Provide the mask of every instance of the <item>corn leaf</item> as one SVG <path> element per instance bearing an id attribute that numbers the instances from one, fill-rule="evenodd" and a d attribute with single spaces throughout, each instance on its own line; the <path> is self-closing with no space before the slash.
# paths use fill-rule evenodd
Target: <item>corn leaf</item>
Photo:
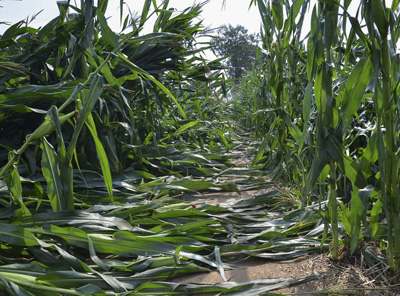
<path id="1" fill-rule="evenodd" d="M 0 227 L 0 232 L 1 234 L 0 239 L 3 243 L 7 243 L 13 245 L 21 246 L 24 247 L 39 246 L 39 243 L 36 238 L 28 229 L 18 226 L 10 224 L 2 223 L 0 223 L 1 229 Z"/>
<path id="2" fill-rule="evenodd" d="M 95 123 L 91 114 L 89 114 L 87 118 L 87 126 L 95 142 L 96 150 L 100 163 L 102 172 L 104 177 L 104 181 L 111 199 L 113 202 L 113 197 L 112 178 L 107 155 L 103 146 L 103 145 L 98 137 L 98 136 Z"/>
<path id="3" fill-rule="evenodd" d="M 72 155 L 79 135 L 83 126 L 98 100 L 103 91 L 103 87 L 102 86 L 103 82 L 103 78 L 97 74 L 92 79 L 89 90 L 82 107 L 79 111 L 79 118 L 75 129 L 72 138 L 68 151 L 68 156 L 71 161 Z"/>
<path id="4" fill-rule="evenodd" d="M 118 48 L 119 44 L 118 39 L 116 35 L 111 29 L 108 25 L 105 17 L 103 13 L 100 9 L 96 9 L 96 14 L 100 25 L 102 36 L 113 48 L 114 49 Z"/>
<path id="5" fill-rule="evenodd" d="M 42 143 L 42 170 L 43 174 L 46 179 L 47 183 L 47 192 L 53 211 L 68 210 L 65 206 L 66 204 L 64 198 L 64 184 L 61 175 L 59 163 L 59 158 L 52 145 L 48 142 L 46 138 L 43 138 Z"/>

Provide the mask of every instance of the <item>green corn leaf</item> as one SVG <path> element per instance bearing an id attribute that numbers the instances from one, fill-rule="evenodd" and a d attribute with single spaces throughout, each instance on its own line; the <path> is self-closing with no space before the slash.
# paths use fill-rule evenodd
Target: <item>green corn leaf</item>
<path id="1" fill-rule="evenodd" d="M 324 30 L 325 28 L 324 36 L 325 46 L 326 48 L 330 48 L 333 44 L 335 40 L 336 33 L 338 29 L 337 25 L 338 13 L 339 3 L 334 4 L 327 5 L 326 4 L 324 14 L 325 12 L 325 23 Z M 333 1 L 331 2 L 335 2 L 337 1 Z"/>
<path id="2" fill-rule="evenodd" d="M 351 227 L 352 229 L 350 234 L 350 248 L 351 254 L 353 254 L 358 244 L 358 243 L 362 236 L 361 229 L 362 216 L 364 211 L 364 206 L 360 197 L 358 193 L 358 190 L 354 190 L 351 201 L 350 220 Z"/>
<path id="3" fill-rule="evenodd" d="M 65 289 L 57 287 L 51 287 L 37 283 L 37 278 L 28 275 L 24 275 L 16 273 L 6 272 L 0 272 L 1 277 L 2 277 L 8 281 L 25 288 L 31 291 L 35 291 L 35 294 L 27 294 L 30 295 L 42 295 L 46 296 L 65 295 L 79 295 L 78 293 L 68 287 Z M 18 295 L 24 295 L 18 288 Z"/>
<path id="4" fill-rule="evenodd" d="M 27 137 L 26 142 L 30 143 L 31 142 L 35 140 L 41 139 L 43 137 L 50 134 L 51 133 L 55 130 L 55 126 L 47 116 L 44 121 L 32 134 Z M 65 115 L 64 115 L 59 118 L 60 126 L 64 123 L 71 117 L 75 114 L 75 112 L 71 112 Z"/>
<path id="5" fill-rule="evenodd" d="M 18 295 L 25 296 L 33 296 L 35 295 L 31 293 L 26 290 L 22 287 L 18 285 L 13 282 L 9 282 L 5 279 L 1 273 L 0 274 L 0 278 L 1 282 L 3 285 L 3 291 L 4 291 L 10 295 L 14 296 Z"/>
<path id="6" fill-rule="evenodd" d="M 156 236 L 151 238 L 145 237 L 140 237 L 126 231 L 118 231 L 111 237 L 91 235 L 91 238 L 95 251 L 99 253 L 108 253 L 122 256 L 143 255 L 152 255 L 163 254 L 174 255 L 177 245 L 186 245 L 190 248 L 195 250 L 204 248 L 204 246 L 193 239 Z M 88 237 L 86 233 L 78 228 L 70 227 L 63 227 L 63 228 L 48 224 L 43 226 L 41 230 L 36 230 L 36 232 L 46 235 L 58 237 L 64 241 L 69 245 L 86 249 L 89 249 Z M 202 256 L 186 252 L 182 252 L 182 255 L 192 258 L 196 258 L 203 262 L 211 262 Z"/>
<path id="7" fill-rule="evenodd" d="M 89 63 L 94 69 L 98 68 L 100 63 L 104 65 L 102 66 L 101 70 L 100 70 L 104 77 L 111 86 L 115 86 L 118 85 L 118 81 L 113 74 L 108 64 L 104 63 L 104 59 L 100 56 L 96 54 L 96 52 L 91 49 L 87 49 L 86 51 L 85 49 L 85 54 L 87 57 Z M 96 61 L 100 62 L 98 64 Z"/>
<path id="8" fill-rule="evenodd" d="M 36 238 L 28 229 L 18 226 L 10 224 L 2 223 L 0 223 L 0 241 L 13 245 L 24 247 L 38 246 L 40 245 Z"/>
<path id="9" fill-rule="evenodd" d="M 203 180 L 189 180 L 186 179 L 166 184 L 163 182 L 157 181 L 139 185 L 138 189 L 145 191 L 150 190 L 155 190 L 151 188 L 164 189 L 168 188 L 172 190 L 195 191 L 201 191 L 206 190 L 212 187 L 218 187 L 226 191 L 239 192 L 238 187 L 231 183 L 223 184 L 217 184 Z"/>
<path id="10" fill-rule="evenodd" d="M 179 127 L 179 128 L 175 133 L 174 132 L 175 136 L 192 127 L 196 125 L 201 121 L 199 120 L 195 120 L 197 121 L 192 121 Z"/>
<path id="11" fill-rule="evenodd" d="M 100 9 L 96 9 L 96 14 L 99 21 L 101 30 L 102 36 L 107 42 L 108 44 L 112 45 L 113 49 L 114 49 L 118 48 L 119 44 L 118 39 L 116 35 L 107 24 L 107 21 L 103 13 Z"/>
<path id="12" fill-rule="evenodd" d="M 221 130 L 217 129 L 215 130 L 222 142 L 226 150 L 229 150 L 229 144 L 224 134 Z"/>
<path id="13" fill-rule="evenodd" d="M 97 74 L 92 79 L 89 90 L 82 107 L 79 111 L 79 118 L 75 129 L 72 138 L 69 148 L 68 153 L 68 157 L 71 161 L 76 142 L 83 126 L 89 115 L 92 111 L 99 98 L 103 91 L 103 78 Z"/>
<path id="14" fill-rule="evenodd" d="M 372 77 L 373 73 L 373 65 L 370 58 L 362 58 L 356 65 L 352 71 L 346 83 L 344 92 L 339 101 L 341 100 L 344 107 L 343 108 L 341 119 L 344 123 L 343 126 L 343 130 L 347 130 L 347 128 L 354 114 L 357 110 L 364 95 L 366 87 L 370 81 Z"/>
<path id="15" fill-rule="evenodd" d="M 315 59 L 316 54 L 315 49 L 315 45 L 312 40 L 311 37 L 308 41 L 307 46 L 308 55 L 307 62 L 307 75 L 308 81 L 312 81 L 312 80 L 314 76 L 316 65 L 316 57 Z"/>
<path id="16" fill-rule="evenodd" d="M 62 205 L 60 209 L 65 210 L 74 210 L 73 187 L 73 174 L 72 165 L 67 156 L 60 123 L 58 112 L 56 107 L 53 107 L 49 110 L 48 115 L 54 126 L 57 133 L 58 151 L 58 163 L 60 175 L 60 179 L 62 180 L 63 196 L 62 201 Z"/>
<path id="17" fill-rule="evenodd" d="M 340 1 L 338 0 L 320 0 L 320 2 L 321 2 L 333 5 L 340 5 Z"/>
<path id="18" fill-rule="evenodd" d="M 324 71 L 324 67 L 320 66 L 321 67 L 318 67 L 316 76 L 315 81 L 314 89 L 316 105 L 318 109 L 319 110 L 323 112 L 324 108 L 325 107 L 327 103 L 326 92 L 323 84 L 325 75 Z"/>
<path id="19" fill-rule="evenodd" d="M 311 115 L 312 99 L 312 84 L 311 82 L 307 85 L 304 97 L 303 108 L 303 115 L 304 125 L 300 140 L 298 143 L 299 148 L 298 149 L 298 154 L 300 154 L 303 148 L 304 142 L 308 133 L 307 131 L 308 127 L 308 123 L 310 119 Z"/>
<path id="20" fill-rule="evenodd" d="M 154 24 L 153 28 L 153 32 L 157 32 L 161 30 L 170 18 L 173 12 L 172 10 L 167 10 L 169 4 L 169 0 L 168 0 L 163 3 L 163 9 L 157 10 L 157 11 L 161 13 L 158 15 L 157 19 Z"/>
<path id="21" fill-rule="evenodd" d="M 382 39 L 386 37 L 388 30 L 389 24 L 387 18 L 387 14 L 385 8 L 385 3 L 380 0 L 371 0 L 371 2 L 372 10 L 371 8 L 374 23 L 375 23 L 381 35 Z"/>
<path id="22" fill-rule="evenodd" d="M 360 169 L 363 173 L 366 179 L 367 179 L 371 176 L 373 164 L 375 164 L 378 159 L 378 153 L 377 140 L 378 138 L 377 133 L 373 133 L 369 140 L 367 144 L 367 147 L 363 150 L 359 164 L 360 168 Z"/>
<path id="23" fill-rule="evenodd" d="M 29 210 L 24 203 L 22 193 L 23 193 L 22 188 L 21 178 L 16 167 L 14 166 L 10 174 L 6 176 L 5 180 L 9 191 L 10 192 L 15 204 L 18 204 L 22 210 L 23 215 L 26 216 L 31 214 Z"/>
<path id="24" fill-rule="evenodd" d="M 125 284 L 118 280 L 118 278 L 112 275 L 104 274 L 106 273 L 97 272 L 97 271 L 93 269 L 93 272 L 99 276 L 101 278 L 110 286 L 111 286 L 114 291 L 119 292 L 127 292 L 128 288 L 130 288 L 129 286 Z"/>
<path id="25" fill-rule="evenodd" d="M 253 161 L 251 165 L 251 167 L 253 167 L 260 161 L 263 156 L 265 151 L 270 151 L 270 146 L 269 148 L 268 142 L 271 140 L 267 137 L 264 137 L 262 142 Z"/>
<path id="26" fill-rule="evenodd" d="M 41 284 L 50 286 L 54 287 L 67 288 L 78 288 L 83 286 L 89 283 L 96 285 L 103 289 L 110 288 L 100 277 L 93 275 L 86 274 L 74 271 L 55 271 L 39 277 L 37 277 L 36 282 Z"/>
<path id="27" fill-rule="evenodd" d="M 346 205 L 342 203 L 338 204 L 340 205 L 339 218 L 343 225 L 348 235 L 350 236 L 352 232 L 351 216 L 350 211 Z"/>
<path id="28" fill-rule="evenodd" d="M 161 83 L 145 71 L 141 69 L 130 61 L 121 53 L 117 53 L 118 56 L 124 63 L 132 72 L 135 75 L 140 75 L 149 80 L 159 87 L 175 104 L 177 108 L 179 113 L 182 117 L 186 119 L 187 117 L 185 113 L 180 105 L 176 99 L 166 87 Z"/>
<path id="29" fill-rule="evenodd" d="M 47 235 L 56 236 L 60 238 L 70 245 L 86 249 L 88 249 L 88 244 L 87 235 L 84 231 L 77 228 L 71 227 L 59 227 L 54 225 L 48 224 L 42 225 L 42 229 L 36 230 L 35 231 L 39 233 L 45 234 Z"/>
<path id="30" fill-rule="evenodd" d="M 44 110 L 39 109 L 26 106 L 27 105 L 18 104 L 14 105 L 2 104 L 0 102 L 0 108 L 3 109 L 8 109 L 21 113 L 30 113 L 32 112 L 41 114 L 45 114 L 48 113 Z"/>
<path id="31" fill-rule="evenodd" d="M 356 33 L 368 48 L 370 52 L 373 52 L 372 48 L 373 48 L 371 43 L 369 39 L 366 35 L 362 30 L 361 26 L 359 22 L 356 18 L 350 16 L 348 17 L 350 21 L 352 26 L 352 31 L 353 29 Z"/>
<path id="32" fill-rule="evenodd" d="M 380 216 L 382 212 L 383 208 L 383 204 L 381 200 L 379 199 L 377 200 L 376 200 L 372 207 L 370 221 L 371 237 L 374 237 L 376 234 L 378 230 L 379 226 L 379 222 Z"/>
<path id="33" fill-rule="evenodd" d="M 268 133 L 264 137 L 262 142 L 252 163 L 251 167 L 254 167 L 262 157 L 264 153 L 264 152 L 268 152 L 274 149 L 277 141 L 277 137 L 275 137 L 274 141 L 276 141 L 272 143 L 272 147 L 273 148 L 269 147 L 270 137 L 271 134 L 274 130 L 279 120 L 278 118 L 275 118 L 274 122 L 271 125 Z"/>
<path id="34" fill-rule="evenodd" d="M 307 85 L 304 98 L 303 109 L 303 119 L 305 124 L 307 123 L 311 115 L 312 101 L 312 84 L 311 82 Z"/>
<path id="35" fill-rule="evenodd" d="M 64 197 L 64 183 L 61 177 L 59 162 L 59 158 L 52 145 L 48 142 L 46 138 L 43 138 L 41 146 L 42 148 L 42 171 L 45 178 L 47 182 L 47 194 L 49 198 L 53 211 L 68 210 L 68 208 L 64 208 L 65 202 L 63 201 Z"/>
<path id="36" fill-rule="evenodd" d="M 92 284 L 89 284 L 85 285 L 76 289 L 76 291 L 78 294 L 79 295 L 94 295 L 105 296 L 107 295 L 105 291 L 97 286 Z M 122 8 L 122 3 L 121 5 L 121 10 Z"/>
<path id="37" fill-rule="evenodd" d="M 315 185 L 319 177 L 323 171 L 326 165 L 328 165 L 330 158 L 327 150 L 321 150 L 313 160 L 310 171 L 307 177 L 307 179 L 305 193 L 303 201 L 303 206 L 304 204 L 307 196 Z"/>
<path id="38" fill-rule="evenodd" d="M 361 217 L 363 225 L 367 223 L 367 210 L 369 209 L 370 205 L 371 195 L 376 192 L 374 186 L 370 185 L 369 185 L 362 189 L 359 189 L 359 193 L 358 194 L 360 198 L 363 205 L 363 210 Z"/>
<path id="39" fill-rule="evenodd" d="M 339 141 L 335 135 L 332 134 L 326 139 L 327 143 L 327 150 L 331 158 L 336 161 L 341 169 L 349 180 L 354 183 L 357 187 L 361 189 L 367 186 L 367 183 L 364 176 L 361 171 L 359 165 L 352 159 L 348 155 L 344 155 L 343 152 L 342 146 Z"/>
<path id="40" fill-rule="evenodd" d="M 328 163 L 322 170 L 319 177 L 318 178 L 318 182 L 322 184 L 323 183 L 326 181 L 330 171 L 330 166 Z"/>
<path id="41" fill-rule="evenodd" d="M 273 16 L 276 28 L 279 30 L 281 30 L 283 26 L 283 5 L 282 1 L 273 1 L 272 4 L 272 8 Z"/>
<path id="42" fill-rule="evenodd" d="M 314 5 L 311 18 L 311 32 L 310 32 L 312 37 L 316 37 L 317 32 L 318 28 L 318 22 L 317 7 L 318 6 Z M 309 41 L 313 43 L 311 40 Z"/>
<path id="43" fill-rule="evenodd" d="M 392 11 L 396 11 L 400 2 L 400 0 L 393 0 L 392 3 L 391 9 Z"/>
<path id="44" fill-rule="evenodd" d="M 106 187 L 111 199 L 112 202 L 113 200 L 113 195 L 112 178 L 107 155 L 103 146 L 98 136 L 95 124 L 93 118 L 91 114 L 89 114 L 87 118 L 87 126 L 95 142 L 96 149 L 98 158 L 99 158 L 100 163 Z"/>
<path id="45" fill-rule="evenodd" d="M 92 226 L 97 225 L 105 227 L 112 229 L 127 230 L 133 230 L 133 226 L 126 221 L 120 218 L 114 216 L 110 217 L 98 214 L 99 213 L 92 213 L 85 211 L 79 211 L 60 211 L 56 213 L 38 213 L 31 216 L 25 217 L 19 218 L 21 219 L 14 220 L 13 224 L 22 226 L 26 227 L 41 226 L 45 224 L 50 224 L 58 226 L 71 226 L 79 228 L 85 228 L 85 226 Z"/>
<path id="46" fill-rule="evenodd" d="M 142 27 L 146 21 L 148 16 L 151 5 L 151 1 L 153 0 L 145 0 L 143 6 L 141 14 L 140 22 L 139 26 Z"/>
<path id="47" fill-rule="evenodd" d="M 296 17 L 297 17 L 300 10 L 304 3 L 304 0 L 296 0 L 294 1 L 293 2 L 293 6 L 291 8 L 292 10 L 291 15 L 292 13 L 291 17 L 294 19 L 296 19 Z"/>
<path id="48" fill-rule="evenodd" d="M 61 130 L 61 126 L 59 118 L 58 111 L 57 107 L 53 106 L 52 106 L 47 113 L 47 114 L 55 129 L 57 133 L 57 137 L 59 138 L 59 145 L 60 143 L 62 147 L 60 147 L 60 149 L 64 148 L 64 143 L 62 134 Z"/>

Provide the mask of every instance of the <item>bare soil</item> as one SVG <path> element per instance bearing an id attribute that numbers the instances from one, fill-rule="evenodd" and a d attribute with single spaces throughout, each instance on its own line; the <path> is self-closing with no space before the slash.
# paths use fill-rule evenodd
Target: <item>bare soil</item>
<path id="1" fill-rule="evenodd" d="M 330 258 L 328 253 L 300 257 L 296 259 L 278 262 L 273 262 L 256 258 L 250 258 L 231 264 L 238 268 L 225 271 L 225 275 L 228 281 L 240 283 L 259 279 L 298 278 L 315 274 L 319 275 L 319 279 L 308 281 L 304 283 L 271 292 L 286 295 L 350 295 L 391 296 L 400 295 L 400 290 L 395 286 L 386 286 L 377 275 L 376 270 L 372 272 L 364 267 L 349 263 L 341 262 L 333 263 Z M 201 283 L 214 284 L 224 281 L 216 270 L 208 273 L 184 276 L 175 279 L 174 282 L 185 283 Z"/>
<path id="2" fill-rule="evenodd" d="M 342 250 L 340 261 L 334 262 L 330 257 L 329 252 L 304 256 L 296 259 L 277 262 L 263 259 L 250 257 L 237 262 L 224 262 L 236 268 L 229 270 L 225 270 L 226 279 L 231 282 L 244 282 L 261 279 L 298 278 L 313 275 L 318 275 L 317 279 L 271 292 L 283 295 L 350 295 L 391 296 L 400 295 L 400 285 L 390 285 L 384 281 L 384 277 L 390 280 L 390 273 L 382 266 L 376 266 L 368 269 L 359 257 L 349 258 L 346 250 Z M 205 203 L 223 205 L 235 200 L 250 198 L 256 194 L 265 193 L 261 191 L 243 191 L 240 195 L 236 193 L 225 192 L 198 194 L 183 197 L 183 199 L 190 200 L 195 208 Z M 197 283 L 214 284 L 224 281 L 218 271 L 210 271 L 212 272 L 184 276 L 174 279 L 173 282 L 184 283 Z M 248 168 L 251 162 L 246 156 L 235 159 L 236 164 L 243 168 Z M 229 177 L 223 181 L 236 182 L 240 177 Z M 380 248 L 375 248 L 376 252 L 381 253 Z M 384 256 L 383 252 L 380 256 Z"/>

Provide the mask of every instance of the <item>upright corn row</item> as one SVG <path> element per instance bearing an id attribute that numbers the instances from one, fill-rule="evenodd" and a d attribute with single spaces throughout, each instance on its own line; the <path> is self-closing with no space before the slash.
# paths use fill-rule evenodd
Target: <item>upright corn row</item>
<path id="1" fill-rule="evenodd" d="M 315 96 L 318 109 L 317 134 L 317 152 L 319 156 L 324 155 L 328 155 L 329 161 L 325 164 L 329 164 L 330 170 L 328 183 L 329 185 L 329 198 L 327 215 L 330 220 L 332 235 L 332 255 L 334 259 L 338 258 L 339 240 L 338 229 L 337 192 L 336 190 L 337 176 L 336 172 L 337 168 L 336 161 L 329 151 L 327 144 L 330 138 L 334 138 L 341 144 L 341 138 L 337 136 L 335 130 L 337 126 L 337 117 L 338 109 L 336 101 L 336 97 L 333 91 L 333 72 L 334 72 L 332 56 L 332 47 L 335 43 L 337 36 L 337 31 L 338 5 L 319 3 L 318 16 L 318 28 L 313 30 L 312 42 L 314 43 L 317 65 L 316 81 L 314 86 Z"/>
<path id="2" fill-rule="evenodd" d="M 267 86 L 264 97 L 268 105 L 262 107 L 270 112 L 255 112 L 266 115 L 266 122 L 271 122 L 270 110 L 274 110 L 274 118 L 268 134 L 272 137 L 270 149 L 278 151 L 286 162 L 290 157 L 310 171 L 305 186 L 305 203 L 316 184 L 329 183 L 328 208 L 325 214 L 331 226 L 332 234 L 332 256 L 337 258 L 339 242 L 338 223 L 340 219 L 351 238 L 350 248 L 353 253 L 364 236 L 361 228 L 362 222 L 372 237 L 376 236 L 382 203 L 387 220 L 387 250 L 391 268 L 398 271 L 400 264 L 400 229 L 399 174 L 400 160 L 398 151 L 400 144 L 398 111 L 398 71 L 400 64 L 400 57 L 394 53 L 398 36 L 396 32 L 396 10 L 400 1 L 394 1 L 390 10 L 385 7 L 384 0 L 365 0 L 357 3 L 370 33 L 366 35 L 359 24 L 364 20 L 351 16 L 347 11 L 352 1 L 319 1 L 313 10 L 310 35 L 308 42 L 306 59 L 308 84 L 303 97 L 303 117 L 295 111 L 296 97 L 292 96 L 293 82 L 303 75 L 302 69 L 291 65 L 294 41 L 291 37 L 293 24 L 288 25 L 301 5 L 310 5 L 309 1 L 294 1 L 290 4 L 277 1 L 251 0 L 259 6 L 264 25 L 264 48 L 270 62 L 264 70 L 267 80 L 263 87 Z M 377 127 L 369 130 L 362 147 L 354 148 L 350 136 L 354 135 L 353 128 L 359 124 L 361 114 L 356 111 L 360 109 L 369 111 L 368 125 L 377 120 Z M 347 20 L 351 25 L 350 33 L 338 26 L 339 15 L 345 27 Z M 305 153 L 311 154 L 314 160 L 311 166 L 302 160 Z M 351 204 L 338 203 L 338 197 L 345 197 L 346 193 Z M 295 10 L 287 9 L 282 27 L 282 4 Z M 311 115 L 314 105 L 319 113 L 316 119 Z M 265 139 L 260 149 L 263 153 L 267 146 Z M 378 164 L 379 171 L 370 170 Z M 372 98 L 374 102 L 373 106 L 366 98 Z M 297 152 L 292 149 L 293 144 L 297 145 Z M 370 199 L 371 193 L 379 199 Z M 369 224 L 366 215 L 371 215 Z M 255 159 L 260 160 L 260 152 Z M 310 137 L 314 132 L 316 137 Z"/>
<path id="3" fill-rule="evenodd" d="M 263 24 L 262 33 L 262 49 L 264 62 L 260 66 L 262 70 L 260 74 L 260 91 L 253 95 L 258 97 L 254 102 L 254 120 L 257 131 L 264 139 L 253 164 L 258 162 L 265 151 L 272 151 L 276 165 L 271 177 L 279 175 L 284 177 L 286 181 L 304 182 L 305 168 L 304 162 L 308 162 L 309 152 L 299 148 L 305 141 L 307 137 L 307 131 L 302 132 L 295 120 L 301 117 L 302 100 L 306 89 L 304 85 L 306 74 L 304 47 L 300 38 L 300 31 L 305 17 L 307 1 L 301 0 L 290 3 L 283 1 L 273 1 L 253 0 L 252 2 L 258 6 Z"/>
<path id="4" fill-rule="evenodd" d="M 399 190 L 399 168 L 400 160 L 397 152 L 399 147 L 399 137 L 395 127 L 398 120 L 398 114 L 395 109 L 398 104 L 398 99 L 392 85 L 392 73 L 396 76 L 396 70 L 394 61 L 394 57 L 390 50 L 391 45 L 396 46 L 389 39 L 390 11 L 386 9 L 384 2 L 377 0 L 372 0 L 366 3 L 366 10 L 372 17 L 373 22 L 378 30 L 376 31 L 372 25 L 368 26 L 370 37 L 371 35 L 371 55 L 378 58 L 375 71 L 376 75 L 375 93 L 374 97 L 376 110 L 379 121 L 385 130 L 383 134 L 383 140 L 379 150 L 380 158 L 381 177 L 383 186 L 381 192 L 385 212 L 387 221 L 387 238 L 388 244 L 387 253 L 389 262 L 391 267 L 399 273 L 400 267 L 400 235 Z M 381 82 L 379 82 L 378 74 L 381 74 Z M 398 1 L 393 1 L 394 5 Z M 381 43 L 381 47 L 376 46 Z"/>

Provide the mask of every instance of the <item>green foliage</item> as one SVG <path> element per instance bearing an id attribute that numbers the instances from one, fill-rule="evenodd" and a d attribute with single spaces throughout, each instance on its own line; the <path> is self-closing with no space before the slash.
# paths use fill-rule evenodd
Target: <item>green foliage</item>
<path id="1" fill-rule="evenodd" d="M 179 139 L 185 139 L 189 132 L 181 128 L 181 124 L 191 112 L 187 107 L 185 111 L 181 104 L 191 100 L 189 89 L 181 89 L 182 84 L 203 84 L 208 93 L 218 91 L 221 76 L 217 73 L 219 62 L 212 62 L 215 69 L 210 74 L 206 63 L 195 55 L 200 49 L 195 49 L 192 40 L 202 33 L 201 22 L 192 24 L 203 4 L 192 7 L 179 14 L 160 14 L 153 34 L 139 35 L 143 23 L 129 32 L 118 35 L 111 31 L 104 17 L 105 3 L 99 3 L 98 9 L 87 2 L 81 9 L 70 6 L 76 13 L 67 13 L 67 6 L 60 5 L 60 15 L 40 30 L 23 26 L 21 22 L 9 28 L 2 36 L 2 56 L 9 69 L 30 69 L 26 71 L 16 71 L 2 76 L 3 86 L 0 103 L 2 107 L 2 122 L 6 123 L 13 120 L 14 125 L 5 125 L 0 163 L 4 165 L 0 176 L 5 176 L 14 163 L 19 163 L 23 154 L 28 148 L 30 157 L 31 175 L 35 175 L 39 167 L 38 141 L 45 135 L 57 153 L 68 152 L 58 163 L 72 164 L 79 169 L 91 169 L 99 164 L 110 194 L 112 197 L 111 173 L 134 167 L 144 169 L 149 166 L 143 155 L 143 150 L 153 146 L 157 149 Z M 58 106 L 57 111 L 60 115 L 60 126 L 75 113 L 75 120 L 70 119 L 63 129 L 56 123 L 57 115 L 45 120 L 41 126 L 42 117 L 53 105 Z M 198 145 L 199 138 L 189 137 L 190 141 L 183 144 Z M 6 160 L 6 151 L 18 150 L 16 154 L 10 153 L 11 161 Z M 205 110 L 199 114 L 203 117 L 214 112 Z M 147 13 L 152 1 L 148 1 L 144 8 Z M 69 112 L 67 117 L 61 114 L 65 109 Z M 22 49 L 22 55 L 16 51 L 17 47 Z M 31 134 L 24 143 L 24 135 Z M 175 95 L 182 96 L 179 103 Z M 55 129 L 57 135 L 50 135 Z M 28 120 L 30 125 L 23 126 Z M 11 42 L 12 37 L 17 43 Z M 164 85 L 171 86 L 168 90 Z"/>
<path id="2" fill-rule="evenodd" d="M 234 27 L 231 25 L 225 25 L 218 29 L 218 37 L 211 39 L 211 46 L 214 52 L 220 57 L 227 57 L 228 76 L 233 79 L 239 79 L 255 66 L 257 61 L 258 41 L 258 36 L 255 34 L 249 34 L 247 29 L 240 25 Z"/>
<path id="3" fill-rule="evenodd" d="M 226 282 L 213 285 L 171 283 L 173 277 L 216 269 L 224 279 L 225 263 L 251 256 L 273 260 L 285 260 L 330 248 L 335 259 L 341 242 L 352 254 L 361 254 L 369 266 L 375 266 L 376 257 L 365 242 L 375 239 L 386 249 L 390 266 L 398 274 L 400 253 L 399 154 L 398 86 L 400 58 L 396 52 L 398 1 L 393 1 L 392 11 L 379 1 L 360 2 L 360 13 L 353 16 L 346 10 L 351 2 L 322 1 L 312 7 L 311 30 L 305 39 L 300 35 L 310 1 L 250 1 L 258 6 L 263 24 L 260 63 L 239 80 L 239 84 L 224 80 L 222 58 L 209 62 L 197 54 L 206 48 L 197 48 L 196 39 L 204 33 L 199 16 L 203 3 L 178 12 L 168 7 L 169 0 L 158 6 L 157 1 L 146 0 L 139 19 L 126 18 L 119 35 L 110 29 L 104 16 L 108 1 L 98 1 L 97 7 L 89 0 L 76 7 L 67 2 L 58 2 L 60 14 L 41 29 L 32 28 L 23 21 L 13 24 L 0 38 L 0 166 L 0 289 L 12 295 L 35 295 L 178 294 L 182 295 L 208 293 L 233 294 L 260 294 L 315 277 L 234 283 Z M 236 191 L 270 189 L 249 199 L 213 204 L 205 199 L 188 202 L 196 192 Z M 252 170 L 233 166 L 232 157 L 254 154 Z M 265 181 L 267 169 L 271 180 L 283 180 L 294 194 L 278 191 L 274 183 Z M 236 28 L 246 42 L 246 50 L 253 51 L 255 39 L 240 28 Z M 141 34 L 150 14 L 156 17 L 152 33 Z M 235 183 L 221 181 L 234 176 Z M 367 35 L 360 26 L 365 20 Z"/>
<path id="4" fill-rule="evenodd" d="M 0 174 L 0 289 L 11 295 L 73 295 L 140 294 L 253 293 L 262 293 L 314 278 L 266 280 L 242 283 L 222 283 L 214 285 L 171 283 L 171 279 L 178 276 L 217 269 L 223 278 L 227 260 L 239 260 L 249 256 L 279 260 L 292 258 L 319 251 L 315 244 L 320 239 L 322 231 L 312 232 L 309 227 L 318 223 L 319 217 L 312 208 L 289 215 L 269 216 L 264 211 L 280 204 L 277 199 L 281 192 L 274 190 L 246 201 L 234 202 L 225 207 L 203 203 L 196 205 L 184 200 L 182 194 L 225 191 L 239 192 L 238 187 L 266 188 L 264 180 L 233 166 L 229 152 L 236 148 L 226 100 L 227 85 L 221 73 L 221 59 L 209 62 L 197 55 L 203 48 L 196 48 L 195 38 L 203 33 L 201 22 L 195 23 L 203 4 L 176 13 L 168 9 L 168 0 L 159 8 L 156 1 L 146 1 L 139 21 L 125 19 L 123 33 L 117 34 L 110 29 L 104 16 L 108 1 L 99 1 L 97 7 L 90 1 L 82 1 L 81 7 L 72 6 L 69 2 L 59 2 L 60 15 L 41 28 L 31 28 L 24 21 L 11 26 L 0 38 L 0 126 L 2 132 L 0 162 L 2 167 Z M 243 180 L 251 179 L 253 184 L 220 182 L 231 170 L 243 173 Z M 142 29 L 151 13 L 157 16 L 153 33 L 141 35 Z M 307 238 L 298 238 L 293 229 L 307 233 Z M 306 224 L 302 220 L 303 212 L 310 218 Z"/>
<path id="5" fill-rule="evenodd" d="M 373 238 L 387 243 L 387 253 L 390 266 L 398 273 L 400 264 L 399 199 L 399 167 L 398 104 L 398 54 L 396 50 L 399 34 L 393 34 L 398 22 L 397 0 L 391 9 L 386 8 L 384 1 L 365 1 L 358 3 L 358 15 L 347 10 L 351 1 L 321 1 L 309 8 L 312 16 L 310 33 L 304 32 L 305 13 L 311 1 L 255 1 L 250 2 L 258 6 L 263 23 L 262 37 L 263 43 L 263 67 L 244 80 L 234 99 L 242 107 L 237 114 L 250 116 L 251 120 L 244 121 L 249 128 L 255 126 L 255 134 L 259 140 L 259 149 L 252 166 L 263 164 L 271 170 L 271 178 L 277 177 L 292 182 L 292 186 L 304 192 L 303 206 L 312 203 L 316 196 L 320 202 L 329 199 L 328 209 L 321 215 L 330 226 L 333 241 L 332 256 L 337 257 L 340 238 L 338 228 L 341 220 L 350 239 L 341 240 L 352 253 L 363 247 L 363 241 Z M 377 235 L 380 221 L 387 221 L 388 231 Z M 300 38 L 301 31 L 305 38 Z"/>

